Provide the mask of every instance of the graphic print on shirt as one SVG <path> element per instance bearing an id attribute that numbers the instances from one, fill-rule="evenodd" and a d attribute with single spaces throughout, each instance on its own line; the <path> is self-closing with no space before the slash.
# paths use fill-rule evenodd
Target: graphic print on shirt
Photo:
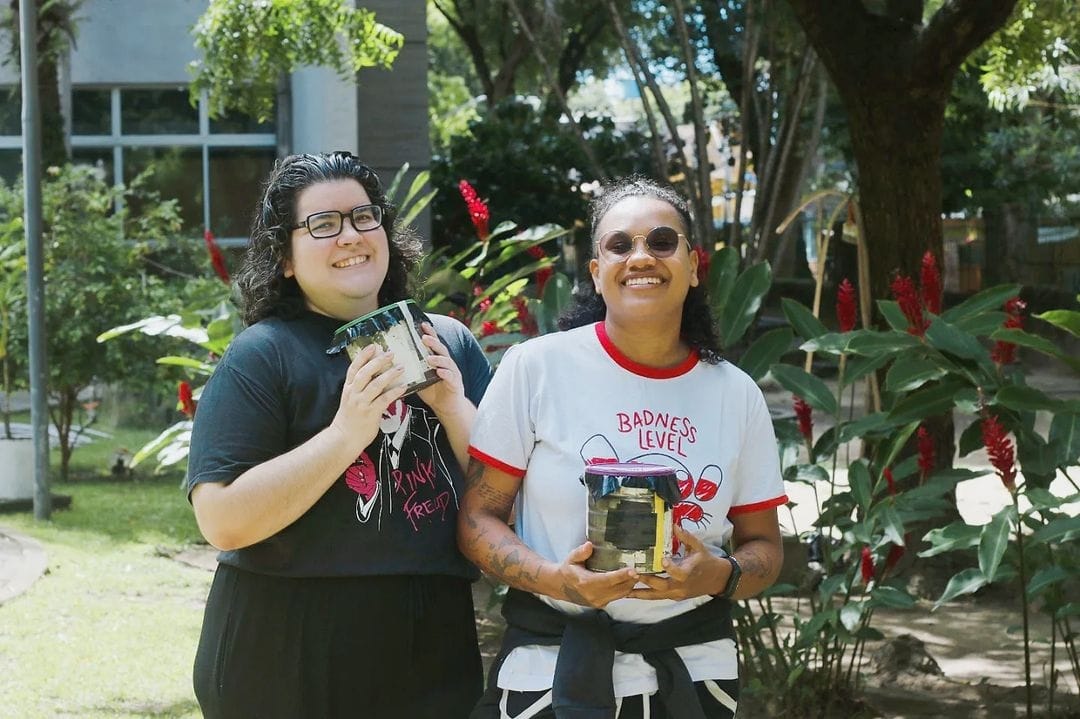
<path id="1" fill-rule="evenodd" d="M 364 525 L 377 516 L 376 526 L 381 530 L 384 519 L 393 515 L 396 506 L 408 521 L 413 531 L 419 532 L 428 524 L 446 522 L 449 508 L 459 506 L 456 492 L 451 482 L 449 470 L 436 441 L 442 426 L 426 409 L 412 406 L 400 399 L 390 405 L 380 418 L 378 443 L 374 460 L 366 450 L 345 472 L 344 479 L 347 486 L 357 494 L 355 514 L 358 521 Z"/>
<path id="2" fill-rule="evenodd" d="M 647 452 L 623 458 L 603 434 L 595 434 L 587 439 L 580 451 L 580 456 L 586 465 L 609 462 L 634 462 L 656 464 L 672 467 L 675 471 L 681 499 L 673 509 L 673 523 L 687 530 L 686 524 L 691 524 L 699 531 L 704 530 L 712 522 L 712 515 L 704 510 L 703 504 L 715 498 L 723 479 L 723 470 L 716 464 L 709 464 L 696 474 L 690 470 L 682 460 L 662 452 Z M 686 438 L 694 437 L 689 443 L 696 441 L 696 430 L 687 432 Z M 673 538 L 673 553 L 679 550 L 679 540 Z M 619 431 L 623 431 L 622 412 L 620 416 Z M 693 428 L 686 419 L 687 428 Z"/>

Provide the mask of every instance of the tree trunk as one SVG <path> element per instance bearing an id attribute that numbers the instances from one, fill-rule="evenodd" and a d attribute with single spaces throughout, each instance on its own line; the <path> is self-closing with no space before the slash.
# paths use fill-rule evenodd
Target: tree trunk
<path id="1" fill-rule="evenodd" d="M 56 62 L 46 58 L 42 60 L 40 54 L 37 66 L 37 77 L 39 88 L 39 105 L 41 117 L 41 139 L 42 167 L 60 166 L 66 163 L 70 157 L 64 131 L 64 120 L 61 109 L 58 67 Z"/>
<path id="2" fill-rule="evenodd" d="M 71 433 L 75 409 L 78 405 L 78 388 L 66 385 L 59 390 L 56 407 L 51 411 L 54 425 L 58 433 L 58 441 L 60 452 L 60 481 L 68 481 L 70 459 L 74 449 Z"/>
<path id="3" fill-rule="evenodd" d="M 984 286 L 990 286 L 1011 282 L 1028 282 L 1027 269 L 1028 248 L 1037 234 L 1037 230 L 1028 207 L 1022 203 L 1002 203 L 1004 204 L 984 208 L 985 249 L 983 266 Z"/>
<path id="4" fill-rule="evenodd" d="M 943 79 L 939 87 L 908 90 L 909 96 L 904 102 L 895 102 L 895 93 L 870 93 L 865 86 L 843 92 L 858 172 L 859 199 L 864 219 L 865 238 L 870 266 L 871 297 L 889 297 L 889 284 L 896 271 L 917 278 L 922 256 L 929 248 L 939 259 L 942 255 L 943 229 L 941 214 L 941 143 L 949 81 Z"/>

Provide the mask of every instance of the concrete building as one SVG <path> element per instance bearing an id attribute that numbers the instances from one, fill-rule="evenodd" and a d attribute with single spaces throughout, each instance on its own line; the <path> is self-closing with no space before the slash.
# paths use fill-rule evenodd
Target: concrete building
<path id="1" fill-rule="evenodd" d="M 208 226 L 226 245 L 243 243 L 260 184 L 277 156 L 293 152 L 345 149 L 355 152 L 388 182 L 405 161 L 415 172 L 428 167 L 430 157 L 427 116 L 425 3 L 394 0 L 361 0 L 360 4 L 376 13 L 378 20 L 405 35 L 405 45 L 391 70 L 364 70 L 355 81 L 344 81 L 327 68 L 307 68 L 294 73 L 279 100 L 278 121 L 260 124 L 242 114 L 210 120 L 203 101 L 193 108 L 188 100 L 189 64 L 196 56 L 191 29 L 208 4 L 208 0 L 87 0 L 77 14 L 78 40 L 62 70 L 62 96 L 73 159 L 96 164 L 116 183 L 128 182 L 153 160 L 157 165 L 156 185 L 164 197 L 178 198 L 186 225 L 196 237 Z M 0 66 L 0 173 L 8 182 L 19 173 L 21 158 L 19 77 L 15 66 Z"/>

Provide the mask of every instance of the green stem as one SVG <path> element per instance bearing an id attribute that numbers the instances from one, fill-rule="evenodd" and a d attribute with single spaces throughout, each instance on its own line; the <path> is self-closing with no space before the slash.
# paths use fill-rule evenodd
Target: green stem
<path id="1" fill-rule="evenodd" d="M 1019 556 L 1019 564 L 1023 618 L 1026 707 L 1026 712 L 1028 719 L 1032 719 L 1033 715 L 1030 645 L 1029 620 L 1029 608 L 1027 594 L 1027 583 L 1023 541 L 1022 516 L 1019 510 L 1017 491 L 1012 491 L 1012 497 L 1017 519 L 1017 541 Z"/>

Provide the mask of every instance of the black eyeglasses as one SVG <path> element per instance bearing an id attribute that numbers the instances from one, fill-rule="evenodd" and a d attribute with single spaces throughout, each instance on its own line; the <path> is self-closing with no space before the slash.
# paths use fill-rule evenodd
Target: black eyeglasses
<path id="1" fill-rule="evenodd" d="M 304 222 L 291 226 L 290 230 L 306 227 L 313 238 L 320 239 L 334 238 L 342 232 L 345 215 L 348 216 L 353 227 L 358 232 L 370 231 L 378 228 L 382 223 L 383 216 L 382 209 L 379 205 L 370 204 L 358 206 L 346 213 L 334 210 L 323 211 L 309 215 Z"/>
<path id="2" fill-rule="evenodd" d="M 686 241 L 689 250 L 689 243 L 686 236 L 667 226 L 660 226 L 652 229 L 645 235 L 632 235 L 620 230 L 611 230 L 600 237 L 597 243 L 601 255 L 608 261 L 614 263 L 625 262 L 632 253 L 639 239 L 644 240 L 646 251 L 655 258 L 660 259 L 671 257 L 678 250 L 680 241 Z"/>

